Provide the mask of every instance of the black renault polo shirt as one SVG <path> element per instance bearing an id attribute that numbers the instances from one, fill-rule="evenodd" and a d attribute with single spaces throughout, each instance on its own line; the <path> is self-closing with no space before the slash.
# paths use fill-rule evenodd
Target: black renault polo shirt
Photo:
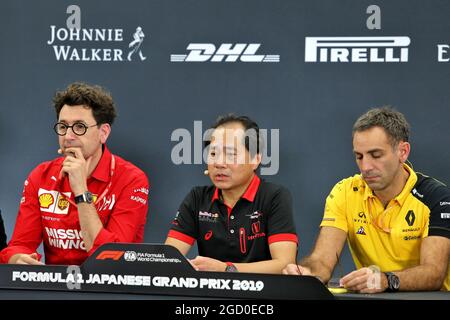
<path id="1" fill-rule="evenodd" d="M 186 197 L 181 205 L 170 230 L 168 236 L 192 245 L 197 241 L 199 255 L 217 259 L 221 261 L 228 261 L 236 263 L 247 263 L 272 259 L 268 248 L 271 243 L 282 241 L 290 241 L 298 243 L 293 217 L 292 200 L 290 193 L 286 188 L 272 183 L 266 182 L 255 175 L 246 191 L 233 208 L 228 207 L 221 199 L 219 190 L 213 186 L 195 187 Z"/>

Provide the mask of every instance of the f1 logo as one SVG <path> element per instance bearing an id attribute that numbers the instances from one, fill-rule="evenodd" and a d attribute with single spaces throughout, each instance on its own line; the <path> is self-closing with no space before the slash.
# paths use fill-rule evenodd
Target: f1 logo
<path id="1" fill-rule="evenodd" d="M 118 260 L 123 256 L 124 252 L 125 251 L 113 251 L 108 250 L 101 252 L 96 258 L 96 260 L 102 260 L 111 259 L 116 261 Z"/>

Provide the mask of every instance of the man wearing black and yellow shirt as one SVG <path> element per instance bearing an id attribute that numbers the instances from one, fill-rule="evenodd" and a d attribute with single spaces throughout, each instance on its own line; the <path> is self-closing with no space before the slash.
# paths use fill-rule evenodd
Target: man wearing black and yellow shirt
<path id="1" fill-rule="evenodd" d="M 300 261 L 300 265 L 288 265 L 282 273 L 289 274 L 311 274 L 317 276 L 326 283 L 330 277 L 347 238 L 357 270 L 340 279 L 340 284 L 349 290 L 365 293 L 373 293 L 387 291 L 405 291 L 450 290 L 449 260 L 450 246 L 450 190 L 441 182 L 416 172 L 409 166 L 405 164 L 410 152 L 409 135 L 409 125 L 401 113 L 386 107 L 371 110 L 358 119 L 353 128 L 353 150 L 361 173 L 343 180 L 336 184 L 327 198 L 319 237 L 311 255 Z"/>
<path id="2" fill-rule="evenodd" d="M 295 262 L 296 252 L 298 242 L 293 217 L 291 195 L 286 188 L 260 179 L 255 172 L 261 161 L 259 129 L 256 123 L 247 117 L 243 116 L 228 115 L 220 118 L 213 127 L 208 156 L 208 174 L 214 186 L 194 187 L 182 203 L 165 243 L 175 247 L 185 255 L 197 241 L 199 256 L 190 261 L 195 269 L 201 271 L 232 271 L 266 273 L 280 273 L 286 264 Z"/>

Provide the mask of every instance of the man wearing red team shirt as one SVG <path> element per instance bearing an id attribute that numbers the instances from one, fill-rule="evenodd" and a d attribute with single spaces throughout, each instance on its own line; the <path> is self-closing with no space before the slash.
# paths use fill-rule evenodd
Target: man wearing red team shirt
<path id="1" fill-rule="evenodd" d="M 45 263 L 50 264 L 80 264 L 102 244 L 112 242 L 142 242 L 148 207 L 147 203 L 149 186 L 147 177 L 139 168 L 110 152 L 105 144 L 109 136 L 116 113 L 112 96 L 100 87 L 79 83 L 75 83 L 68 86 L 66 90 L 57 93 L 53 99 L 57 117 L 54 129 L 59 138 L 59 152 L 62 156 L 50 161 L 42 163 L 33 170 L 25 182 L 22 198 L 13 235 L 7 247 L 0 252 L 0 261 L 4 263 L 21 264 L 42 264 L 40 255 L 35 250 L 44 241 Z"/>
<path id="2" fill-rule="evenodd" d="M 262 142 L 259 125 L 248 117 L 229 114 L 218 118 L 210 131 L 211 135 L 208 152 L 208 173 L 213 185 L 193 187 L 181 204 L 169 232 L 165 243 L 178 249 L 185 256 L 196 241 L 199 255 L 190 262 L 197 271 L 271 273 L 280 273 L 287 262 L 295 260 L 298 241 L 293 216 L 292 194 L 285 187 L 260 179 L 256 173 L 262 158 Z"/>

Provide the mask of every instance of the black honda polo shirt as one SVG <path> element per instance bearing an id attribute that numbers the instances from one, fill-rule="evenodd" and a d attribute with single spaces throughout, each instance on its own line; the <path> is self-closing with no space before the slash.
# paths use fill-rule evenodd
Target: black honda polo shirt
<path id="1" fill-rule="evenodd" d="M 271 259 L 269 247 L 271 243 L 282 241 L 290 241 L 298 243 L 293 217 L 292 200 L 290 193 L 286 188 L 272 183 L 266 182 L 255 175 L 246 191 L 232 209 L 221 201 L 220 190 L 212 186 L 194 187 L 183 201 L 175 218 L 168 236 L 192 245 L 197 241 L 199 255 L 217 259 L 221 261 L 228 261 L 236 263 L 246 263 L 267 260 Z"/>

